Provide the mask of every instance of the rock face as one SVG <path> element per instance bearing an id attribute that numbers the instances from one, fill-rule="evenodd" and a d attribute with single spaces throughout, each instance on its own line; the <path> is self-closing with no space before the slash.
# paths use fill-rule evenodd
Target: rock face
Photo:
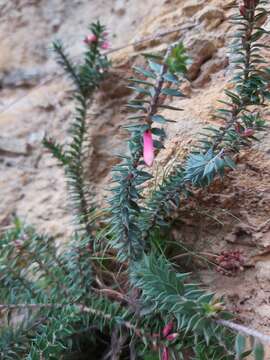
<path id="1" fill-rule="evenodd" d="M 107 194 L 104 189 L 110 182 L 110 170 L 115 161 L 115 154 L 126 151 L 125 139 L 127 135 L 119 128 L 127 116 L 123 106 L 130 94 L 126 86 L 132 64 L 141 62 L 139 55 L 143 50 L 162 50 L 170 43 L 179 39 L 184 43 L 192 60 L 188 73 L 188 78 L 183 86 L 188 98 L 174 103 L 185 110 L 180 114 L 168 111 L 167 117 L 177 121 L 167 127 L 166 151 L 158 157 L 153 170 L 159 172 L 161 167 L 186 152 L 195 133 L 199 133 L 205 123 L 214 122 L 212 115 L 231 75 L 227 50 L 232 31 L 231 24 L 226 20 L 232 12 L 229 6 L 234 1 L 212 0 L 147 0 L 143 1 L 123 0 L 75 0 L 71 2 L 62 0 L 39 0 L 33 1 L 15 0 L 0 3 L 0 44 L 1 48 L 0 67 L 0 124 L 1 128 L 0 145 L 0 226 L 8 225 L 13 216 L 19 216 L 28 223 L 34 224 L 39 230 L 58 235 L 65 242 L 72 230 L 69 208 L 66 198 L 65 180 L 62 171 L 42 147 L 41 142 L 44 134 L 48 133 L 62 143 L 68 140 L 68 127 L 73 111 L 68 92 L 70 85 L 56 65 L 49 48 L 53 39 L 60 38 L 69 46 L 69 51 L 76 60 L 83 50 L 83 40 L 88 24 L 97 18 L 107 24 L 113 48 L 136 41 L 136 45 L 123 48 L 110 54 L 114 65 L 112 73 L 95 96 L 95 102 L 90 110 L 89 131 L 91 142 L 89 153 L 89 178 L 101 204 Z M 270 236 L 269 209 L 270 199 L 270 136 L 266 135 L 260 145 L 255 146 L 249 153 L 240 155 L 240 166 L 223 185 L 216 183 L 211 191 L 200 194 L 191 207 L 180 211 L 181 232 L 176 229 L 176 235 L 202 252 L 218 252 L 227 248 L 240 248 L 244 252 L 249 269 L 234 279 L 228 279 L 219 274 L 204 270 L 202 275 L 205 282 L 229 298 L 233 307 L 237 308 L 248 322 L 267 332 L 270 324 L 269 301 L 266 293 L 269 289 L 269 262 Z M 241 166 L 241 156 L 245 160 Z M 262 305 L 261 311 L 256 310 Z"/>

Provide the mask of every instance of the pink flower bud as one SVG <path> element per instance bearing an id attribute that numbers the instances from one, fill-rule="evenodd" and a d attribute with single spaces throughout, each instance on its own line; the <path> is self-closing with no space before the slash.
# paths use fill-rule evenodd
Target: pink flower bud
<path id="1" fill-rule="evenodd" d="M 164 337 L 166 337 L 170 334 L 172 330 L 174 325 L 172 321 L 170 322 L 163 328 L 162 333 Z"/>
<path id="2" fill-rule="evenodd" d="M 240 135 L 243 137 L 250 137 L 254 135 L 254 130 L 250 128 L 248 128 Z"/>
<path id="3" fill-rule="evenodd" d="M 152 166 L 154 159 L 154 147 L 153 143 L 152 134 L 150 130 L 148 130 L 144 132 L 143 139 L 143 153 L 144 161 L 147 166 Z"/>
<path id="4" fill-rule="evenodd" d="M 173 341 L 177 338 L 179 334 L 177 333 L 174 333 L 167 335 L 166 339 L 169 341 Z"/>
<path id="5" fill-rule="evenodd" d="M 106 49 L 105 50 L 110 48 L 110 45 L 108 41 L 104 41 L 101 46 L 102 49 Z"/>
<path id="6" fill-rule="evenodd" d="M 86 36 L 84 40 L 84 42 L 88 45 L 89 45 L 97 41 L 97 36 L 95 34 L 91 34 L 91 35 Z"/>
<path id="7" fill-rule="evenodd" d="M 169 360 L 169 351 L 168 347 L 163 347 L 162 356 L 162 360 Z"/>

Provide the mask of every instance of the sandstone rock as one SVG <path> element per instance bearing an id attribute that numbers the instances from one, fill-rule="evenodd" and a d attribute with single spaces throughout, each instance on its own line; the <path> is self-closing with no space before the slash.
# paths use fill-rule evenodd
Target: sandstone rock
<path id="1" fill-rule="evenodd" d="M 98 98 L 106 102 L 110 99 L 115 99 L 124 97 L 131 94 L 132 93 L 131 89 L 128 88 L 128 83 L 127 78 L 133 74 L 130 71 L 125 73 L 119 70 L 117 74 L 117 72 L 112 72 L 102 83 L 100 87 L 101 91 Z"/>
<path id="2" fill-rule="evenodd" d="M 269 278 L 270 270 L 270 261 L 260 261 L 258 262 L 257 262 L 255 267 L 256 269 L 256 276 L 259 286 L 264 289 L 269 289 L 270 281 L 270 276 Z"/>
<path id="3" fill-rule="evenodd" d="M 235 4 L 235 0 L 228 0 L 225 2 L 222 1 L 221 6 L 224 10 L 227 9 L 231 9 Z"/>
<path id="4" fill-rule="evenodd" d="M 212 30 L 218 26 L 225 18 L 225 16 L 224 11 L 217 7 L 212 6 L 208 6 L 204 8 L 197 14 L 199 22 L 204 24 L 205 28 L 208 30 Z"/>
<path id="5" fill-rule="evenodd" d="M 217 50 L 217 48 L 213 41 L 212 41 L 208 39 L 201 39 L 201 36 L 197 37 L 192 38 L 185 44 L 190 56 L 192 60 L 192 64 L 190 66 L 188 70 L 188 76 L 189 80 L 195 80 L 197 77 L 199 73 L 202 64 L 206 62 L 207 60 L 211 59 Z"/>
<path id="6" fill-rule="evenodd" d="M 43 130 L 39 130 L 41 131 L 33 132 L 28 136 L 28 139 L 27 144 L 31 146 L 31 147 L 40 146 L 45 136 L 45 131 Z"/>
<path id="7" fill-rule="evenodd" d="M 198 87 L 202 87 L 211 80 L 211 76 L 221 70 L 228 66 L 229 62 L 227 57 L 218 57 L 216 58 L 211 60 L 202 65 L 201 70 L 201 75 L 194 81 L 193 86 Z"/>
<path id="8" fill-rule="evenodd" d="M 24 155 L 24 156 L 29 154 L 30 148 L 26 141 L 20 139 L 8 138 L 0 137 L 0 154 L 11 155 L 11 156 Z"/>
<path id="9" fill-rule="evenodd" d="M 114 7 L 113 6 L 113 10 L 117 15 L 122 16 L 124 15 L 126 11 L 125 8 L 127 4 L 125 4 L 125 0 L 117 0 Z"/>
<path id="10" fill-rule="evenodd" d="M 40 69 L 36 68 L 26 69 L 22 68 L 18 68 L 10 71 L 7 73 L 2 73 L 0 76 L 0 87 L 8 87 L 12 88 L 19 87 L 31 87 L 37 84 L 44 75 L 44 74 Z"/>
<path id="11" fill-rule="evenodd" d="M 187 5 L 182 8 L 182 13 L 183 15 L 188 17 L 193 16 L 193 15 L 204 7 L 204 3 L 203 1 L 191 0 L 193 1 L 189 1 Z"/>
<path id="12" fill-rule="evenodd" d="M 256 309 L 256 313 L 260 316 L 265 320 L 270 320 L 270 305 L 266 304 L 264 304 L 262 305 L 257 307 Z"/>

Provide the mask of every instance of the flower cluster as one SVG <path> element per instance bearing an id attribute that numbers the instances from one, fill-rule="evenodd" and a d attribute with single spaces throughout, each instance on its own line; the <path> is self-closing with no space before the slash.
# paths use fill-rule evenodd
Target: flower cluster
<path id="1" fill-rule="evenodd" d="M 177 332 L 173 333 L 174 324 L 171 320 L 168 324 L 166 324 L 162 331 L 162 338 L 170 342 L 174 341 L 179 335 Z M 162 349 L 162 360 L 170 360 L 169 349 L 167 345 L 164 345 Z"/>
<path id="2" fill-rule="evenodd" d="M 100 44 L 100 47 L 105 50 L 110 48 L 110 44 L 108 40 L 107 41 L 108 34 L 109 36 L 108 32 L 103 32 L 99 38 L 97 34 L 91 33 L 91 34 L 86 36 L 84 40 L 84 43 L 88 46 L 90 46 Z"/>

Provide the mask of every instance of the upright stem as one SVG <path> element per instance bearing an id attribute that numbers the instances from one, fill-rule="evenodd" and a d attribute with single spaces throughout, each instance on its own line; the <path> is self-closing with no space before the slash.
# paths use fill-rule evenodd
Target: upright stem
<path id="1" fill-rule="evenodd" d="M 245 33 L 242 37 L 242 44 L 244 48 L 245 52 L 244 78 L 242 82 L 240 94 L 239 93 L 240 100 L 240 104 L 234 105 L 231 114 L 231 116 L 223 130 L 214 143 L 213 150 L 217 150 L 216 149 L 222 141 L 228 130 L 237 123 L 238 116 L 246 106 L 250 103 L 250 99 L 249 99 L 243 94 L 244 88 L 248 81 L 250 76 L 251 54 L 251 38 L 254 28 L 254 20 L 255 8 L 249 9 L 250 19 L 246 20 L 247 24 L 247 28 Z"/>

